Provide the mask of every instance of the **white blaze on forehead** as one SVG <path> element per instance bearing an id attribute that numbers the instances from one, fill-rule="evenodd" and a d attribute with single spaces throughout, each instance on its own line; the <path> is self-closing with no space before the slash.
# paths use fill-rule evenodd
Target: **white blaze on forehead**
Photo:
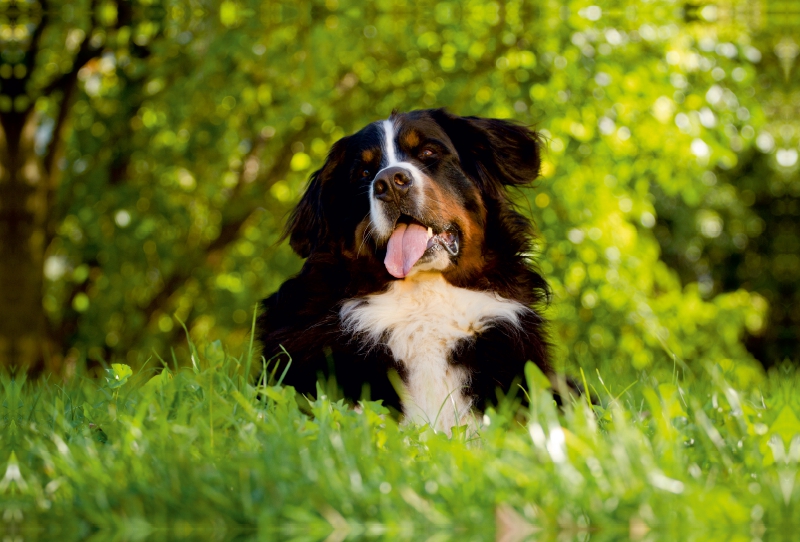
<path id="1" fill-rule="evenodd" d="M 386 160 L 384 168 L 393 166 L 398 163 L 397 156 L 398 153 L 396 148 L 394 139 L 395 135 L 394 124 L 392 119 L 382 121 L 381 123 L 384 134 L 383 149 Z"/>
<path id="2" fill-rule="evenodd" d="M 424 180 L 424 177 L 420 169 L 415 165 L 410 162 L 399 159 L 402 153 L 397 145 L 396 137 L 397 133 L 395 122 L 391 119 L 381 121 L 380 126 L 383 133 L 383 140 L 381 145 L 383 152 L 382 167 L 378 174 L 386 168 L 398 166 L 406 169 L 411 173 L 413 182 L 421 184 Z"/>
<path id="3" fill-rule="evenodd" d="M 410 173 L 412 180 L 412 184 L 416 185 L 414 191 L 417 205 L 420 209 L 424 203 L 424 194 L 422 187 L 426 179 L 421 170 L 411 162 L 400 160 L 401 153 L 396 141 L 397 128 L 394 120 L 390 118 L 379 123 L 379 128 L 383 134 L 381 145 L 383 157 L 381 163 L 381 169 L 376 173 L 376 177 L 385 169 L 391 167 L 402 167 Z M 370 216 L 378 240 L 385 240 L 389 238 L 393 229 L 393 225 L 385 215 L 382 203 L 376 197 L 374 193 L 374 185 L 370 185 Z"/>
<path id="4" fill-rule="evenodd" d="M 376 237 L 380 240 L 388 239 L 391 234 L 393 229 L 393 225 L 387 217 L 381 206 L 380 202 L 374 194 L 374 181 L 370 186 L 369 190 L 370 204 L 370 215 Z M 383 139 L 381 143 L 383 154 L 382 164 L 385 164 L 381 171 L 386 168 L 396 165 L 397 161 L 397 151 L 394 141 L 394 125 L 392 120 L 388 119 L 380 122 L 379 128 L 383 133 Z"/>

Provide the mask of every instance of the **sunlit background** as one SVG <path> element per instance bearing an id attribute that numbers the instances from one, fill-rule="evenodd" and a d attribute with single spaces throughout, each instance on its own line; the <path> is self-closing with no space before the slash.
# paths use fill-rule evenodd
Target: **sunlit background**
<path id="1" fill-rule="evenodd" d="M 572 369 L 630 376 L 643 369 L 671 372 L 717 363 L 739 382 L 760 378 L 758 360 L 767 365 L 797 359 L 800 318 L 799 168 L 800 104 L 797 67 L 799 14 L 789 1 L 693 2 L 486 1 L 446 2 L 157 2 L 0 2 L 0 229 L 0 347 L 5 363 L 30 364 L 40 371 L 69 371 L 114 362 L 140 364 L 189 360 L 184 329 L 210 353 L 245 349 L 255 305 L 302 264 L 279 239 L 284 219 L 333 142 L 396 109 L 444 107 L 461 114 L 508 118 L 536 126 L 548 141 L 541 181 L 517 196 L 541 230 L 537 260 L 555 293 L 547 310 L 559 362 Z"/>

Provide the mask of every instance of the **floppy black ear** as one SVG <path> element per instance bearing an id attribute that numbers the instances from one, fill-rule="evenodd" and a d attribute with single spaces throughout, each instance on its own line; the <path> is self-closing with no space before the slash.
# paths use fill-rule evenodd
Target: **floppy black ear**
<path id="1" fill-rule="evenodd" d="M 346 138 L 342 138 L 334 144 L 323 167 L 313 173 L 305 192 L 300 201 L 291 214 L 284 233 L 283 238 L 289 237 L 290 245 L 299 256 L 306 258 L 318 247 L 326 242 L 330 232 L 323 199 L 323 189 L 330 179 L 335 176 L 344 156 Z"/>
<path id="2" fill-rule="evenodd" d="M 456 147 L 463 167 L 484 183 L 490 179 L 505 185 L 523 186 L 532 182 L 539 176 L 541 163 L 540 153 L 542 144 L 540 135 L 528 127 L 506 120 L 475 117 L 460 117 L 443 110 L 436 110 L 433 117 L 446 131 Z"/>

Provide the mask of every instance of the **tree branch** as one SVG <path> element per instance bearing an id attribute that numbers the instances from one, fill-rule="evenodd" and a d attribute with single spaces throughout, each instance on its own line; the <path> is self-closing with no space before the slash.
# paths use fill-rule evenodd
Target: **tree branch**
<path id="1" fill-rule="evenodd" d="M 25 67 L 25 74 L 21 79 L 13 78 L 3 80 L 3 93 L 9 96 L 13 99 L 19 96 L 25 95 L 27 91 L 27 87 L 32 75 L 40 48 L 41 40 L 43 33 L 49 22 L 49 7 L 46 0 L 42 0 L 40 4 L 42 8 L 42 14 L 38 24 L 35 27 L 31 36 L 29 47 L 24 52 L 21 61 L 21 65 Z M 16 111 L 12 110 L 0 114 L 0 117 L 6 118 L 15 118 L 14 122 L 22 125 L 35 104 L 32 99 L 28 106 L 22 111 Z M 15 25 L 15 20 L 12 16 L 11 23 Z"/>
<path id="2" fill-rule="evenodd" d="M 97 56 L 102 51 L 102 47 L 95 47 L 91 46 L 91 38 L 94 30 L 98 28 L 97 13 L 98 0 L 92 0 L 90 6 L 90 27 L 83 40 L 73 62 L 71 70 L 55 79 L 43 89 L 43 94 L 48 95 L 56 90 L 63 89 L 63 87 L 76 79 L 78 72 L 88 61 Z"/>
<path id="3" fill-rule="evenodd" d="M 90 60 L 98 56 L 102 50 L 102 47 L 92 47 L 90 42 L 94 30 L 98 27 L 97 12 L 98 0 L 92 0 L 90 6 L 91 17 L 89 30 L 86 34 L 75 57 L 70 71 L 58 77 L 43 89 L 43 95 L 50 95 L 56 90 L 61 90 L 63 95 L 56 120 L 50 144 L 43 161 L 43 165 L 48 177 L 52 177 L 52 170 L 55 159 L 59 152 L 62 141 L 62 135 L 69 113 L 72 98 L 77 82 L 78 73 L 86 64 Z"/>
<path id="4" fill-rule="evenodd" d="M 24 63 L 26 70 L 26 75 L 22 82 L 22 88 L 24 88 L 32 73 L 35 66 L 36 58 L 38 54 L 42 35 L 48 23 L 49 15 L 49 5 L 47 0 L 40 0 L 40 4 L 42 9 L 42 15 L 39 23 L 34 30 L 31 39 L 30 46 L 25 54 Z"/>

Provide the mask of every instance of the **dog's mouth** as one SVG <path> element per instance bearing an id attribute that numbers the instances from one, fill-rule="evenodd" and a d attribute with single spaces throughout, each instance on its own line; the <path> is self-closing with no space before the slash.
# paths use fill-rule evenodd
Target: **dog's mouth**
<path id="1" fill-rule="evenodd" d="M 429 226 L 409 215 L 401 214 L 398 218 L 388 242 L 384 264 L 391 275 L 397 278 L 404 278 L 411 270 L 414 265 L 427 254 L 444 249 L 452 256 L 456 256 L 459 251 L 459 236 L 457 228 L 451 224 L 444 227 Z"/>

